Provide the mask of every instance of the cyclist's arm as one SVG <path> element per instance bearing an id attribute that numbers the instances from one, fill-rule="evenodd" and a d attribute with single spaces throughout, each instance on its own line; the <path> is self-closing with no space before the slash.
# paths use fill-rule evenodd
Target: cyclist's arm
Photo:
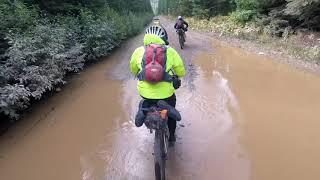
<path id="1" fill-rule="evenodd" d="M 134 52 L 131 57 L 130 64 L 130 69 L 131 73 L 135 76 L 139 73 L 140 70 L 139 63 L 141 63 L 141 59 L 143 56 L 144 51 L 144 47 L 139 47 L 141 48 L 137 48 Z"/>
<path id="2" fill-rule="evenodd" d="M 187 22 L 185 20 L 184 23 L 186 26 L 187 29 L 189 26 Z"/>
<path id="3" fill-rule="evenodd" d="M 172 48 L 168 48 L 169 57 L 172 58 L 172 67 L 174 71 L 177 75 L 178 77 L 182 77 L 185 76 L 186 72 L 184 65 L 184 63 L 180 56 L 176 50 Z"/>
<path id="4" fill-rule="evenodd" d="M 177 23 L 175 23 L 174 28 L 175 29 L 177 29 Z"/>

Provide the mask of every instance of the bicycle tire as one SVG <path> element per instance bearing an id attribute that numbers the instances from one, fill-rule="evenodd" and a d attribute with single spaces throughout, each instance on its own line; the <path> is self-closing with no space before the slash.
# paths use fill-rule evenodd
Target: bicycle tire
<path id="1" fill-rule="evenodd" d="M 161 180 L 161 168 L 159 164 L 159 163 L 156 162 L 155 165 L 154 169 L 155 167 L 155 179 L 157 180 Z"/>
<path id="2" fill-rule="evenodd" d="M 180 48 L 183 49 L 184 47 L 184 39 L 182 34 L 179 34 L 179 40 Z"/>
<path id="3" fill-rule="evenodd" d="M 164 141 L 164 135 L 162 130 L 156 130 L 155 134 L 154 149 L 154 156 L 155 174 L 155 179 L 158 180 L 165 180 L 165 166 L 166 156 L 164 148 L 165 148 Z"/>

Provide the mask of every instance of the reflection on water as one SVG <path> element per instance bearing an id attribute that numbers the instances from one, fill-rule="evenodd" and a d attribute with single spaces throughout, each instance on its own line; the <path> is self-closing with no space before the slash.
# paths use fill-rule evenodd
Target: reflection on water
<path id="1" fill-rule="evenodd" d="M 218 54 L 212 58 L 217 64 L 219 70 L 229 81 L 232 86 L 233 92 L 237 98 L 240 109 L 240 116 L 235 119 L 238 124 L 241 131 L 241 141 L 242 141 L 252 165 L 252 179 L 265 180 L 281 180 L 288 179 L 292 180 L 311 179 L 320 179 L 320 173 L 318 163 L 320 160 L 320 141 L 314 140 L 320 138 L 319 123 L 320 111 L 320 78 L 307 72 L 299 71 L 287 65 L 278 63 L 263 57 L 246 53 L 239 49 L 222 46 L 215 42 Z M 229 71 L 222 68 L 225 64 L 229 64 Z"/>

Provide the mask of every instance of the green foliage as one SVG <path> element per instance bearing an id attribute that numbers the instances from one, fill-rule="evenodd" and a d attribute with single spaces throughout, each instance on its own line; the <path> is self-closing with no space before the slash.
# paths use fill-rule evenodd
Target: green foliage
<path id="1" fill-rule="evenodd" d="M 277 34 L 281 36 L 282 34 L 288 27 L 292 29 L 301 28 L 307 28 L 313 30 L 320 30 L 320 0 L 159 0 L 159 5 L 160 13 L 175 15 L 180 15 L 190 17 L 194 17 L 202 19 L 207 19 L 213 16 L 231 14 L 232 19 L 243 25 L 247 22 L 257 20 L 257 17 L 261 17 L 268 19 L 269 23 L 270 31 L 278 31 L 270 34 Z M 282 24 L 288 24 L 285 26 Z"/>
<path id="2" fill-rule="evenodd" d="M 238 10 L 231 13 L 231 18 L 235 21 L 239 23 L 244 24 L 252 19 L 256 14 L 257 13 L 253 10 Z"/>
<path id="3" fill-rule="evenodd" d="M 261 12 L 262 14 L 267 13 L 272 9 L 276 7 L 279 7 L 285 4 L 286 2 L 286 0 L 255 0 L 256 7 L 257 11 Z"/>
<path id="4" fill-rule="evenodd" d="M 30 92 L 22 85 L 16 85 L 18 84 L 12 85 L 9 84 L 3 87 L 0 87 L 0 113 L 2 113 L 10 117 L 14 118 L 18 118 L 18 114 L 17 113 L 19 110 L 27 108 L 29 100 L 30 94 Z"/>
<path id="5" fill-rule="evenodd" d="M 25 86 L 24 87 L 30 94 L 30 96 L 36 99 L 40 99 L 43 94 L 48 90 L 53 89 L 54 85 L 64 83 L 63 78 L 66 72 L 73 71 L 78 71 L 83 68 L 84 58 L 81 44 L 74 44 L 71 46 L 68 41 L 71 37 L 73 35 L 69 33 L 69 29 L 65 28 L 58 24 L 50 24 L 46 21 L 38 23 L 34 28 L 23 34 L 14 34 L 10 35 L 9 34 L 12 46 L 7 53 L 8 59 L 4 65 L 6 77 L 8 82 L 14 82 L 10 84 Z M 25 108 L 23 106 L 16 108 Z"/>
<path id="6" fill-rule="evenodd" d="M 301 25 L 299 26 L 304 26 L 310 28 L 317 29 L 315 30 L 320 30 L 320 1 L 318 0 L 294 0 L 296 1 L 290 0 L 286 0 L 288 1 L 285 11 L 284 9 L 284 14 L 287 15 L 291 16 L 291 17 L 300 21 L 301 21 Z"/>
<path id="7" fill-rule="evenodd" d="M 2 23 L 1 31 L 6 39 L 0 38 L 0 49 L 7 40 L 10 47 L 4 51 L 5 55 L 1 54 L 4 58 L 0 59 L 0 114 L 4 114 L 12 118 L 18 118 L 20 111 L 28 107 L 31 99 L 40 99 L 46 92 L 54 89 L 56 85 L 65 83 L 64 78 L 68 72 L 77 72 L 81 70 L 86 62 L 99 59 L 101 57 L 107 55 L 125 39 L 139 33 L 152 17 L 151 8 L 146 4 L 142 7 L 132 6 L 120 11 L 112 8 L 110 4 L 103 0 L 89 1 L 67 1 L 53 0 L 49 1 L 35 0 L 25 0 L 26 4 L 38 3 L 42 12 L 37 8 L 25 5 L 19 1 L 15 4 L 11 4 L 10 1 L 4 2 L 0 2 L 1 14 L 5 19 Z M 134 1 L 122 0 L 130 4 L 134 2 L 142 3 L 147 1 L 138 0 Z"/>
<path id="8" fill-rule="evenodd" d="M 289 15 L 296 16 L 303 16 L 299 18 L 302 19 L 307 16 L 314 13 L 318 10 L 319 13 L 319 9 L 320 1 L 318 0 L 287 0 L 288 2 L 286 10 L 285 8 L 285 13 Z"/>
<path id="9" fill-rule="evenodd" d="M 240 10 L 255 10 L 257 6 L 257 1 L 255 0 L 235 0 L 236 6 L 237 4 L 237 9 Z"/>
<path id="10" fill-rule="evenodd" d="M 200 18 L 207 18 L 213 16 L 213 15 L 224 14 L 231 11 L 233 8 L 234 2 L 231 0 L 159 0 L 159 9 L 160 13 L 165 13 L 165 14 L 169 13 L 173 15 L 192 16 L 194 16 Z"/>
<path id="11" fill-rule="evenodd" d="M 83 43 L 84 47 L 83 49 L 88 59 L 95 60 L 100 57 L 103 56 L 108 55 L 108 54 L 114 47 L 118 46 L 119 41 L 118 41 L 113 23 L 108 21 L 104 21 L 103 19 L 97 19 L 95 18 L 93 13 L 89 11 L 85 11 L 81 12 L 81 18 L 82 30 L 81 34 L 82 34 L 81 40 Z"/>
<path id="12" fill-rule="evenodd" d="M 198 0 L 198 3 L 195 3 L 192 8 L 192 12 L 191 15 L 198 18 L 206 18 L 210 15 L 208 15 L 209 13 L 209 9 L 204 9 L 201 5 L 201 3 L 200 5 Z"/>
<path id="13" fill-rule="evenodd" d="M 276 50 L 285 54 L 291 57 L 302 59 L 315 63 L 320 64 L 320 48 L 319 43 L 315 34 L 311 33 L 307 36 L 305 32 L 298 35 L 293 34 L 292 30 L 289 25 L 285 28 L 279 28 L 279 26 L 284 26 L 289 23 L 280 19 L 258 22 L 251 22 L 244 24 L 246 25 L 241 26 L 236 22 L 229 16 L 216 16 L 209 20 L 205 19 L 201 20 L 193 18 L 189 18 L 185 19 L 191 24 L 192 24 L 191 29 L 218 33 L 221 35 L 236 37 L 240 39 L 253 40 L 259 43 L 263 44 L 264 47 L 273 51 Z M 276 34 L 281 34 L 282 38 L 278 38 Z M 258 20 L 264 19 L 265 21 L 265 17 Z"/>
<path id="14" fill-rule="evenodd" d="M 0 15 L 1 19 L 0 24 L 0 34 L 3 34 L 8 33 L 9 30 L 14 31 L 20 31 L 24 29 L 28 28 L 34 24 L 36 19 L 37 19 L 38 15 L 36 8 L 32 8 L 32 7 L 28 8 L 26 5 L 19 1 L 17 1 L 14 3 L 7 1 L 1 0 L 0 3 Z"/>

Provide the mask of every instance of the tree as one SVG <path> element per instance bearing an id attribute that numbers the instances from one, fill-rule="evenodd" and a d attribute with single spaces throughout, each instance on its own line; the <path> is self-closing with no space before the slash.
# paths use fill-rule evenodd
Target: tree
<path id="1" fill-rule="evenodd" d="M 320 0 L 287 0 L 288 4 L 286 5 L 285 14 L 290 16 L 294 19 L 301 22 L 300 26 L 304 27 L 308 27 L 308 28 L 320 30 Z"/>

